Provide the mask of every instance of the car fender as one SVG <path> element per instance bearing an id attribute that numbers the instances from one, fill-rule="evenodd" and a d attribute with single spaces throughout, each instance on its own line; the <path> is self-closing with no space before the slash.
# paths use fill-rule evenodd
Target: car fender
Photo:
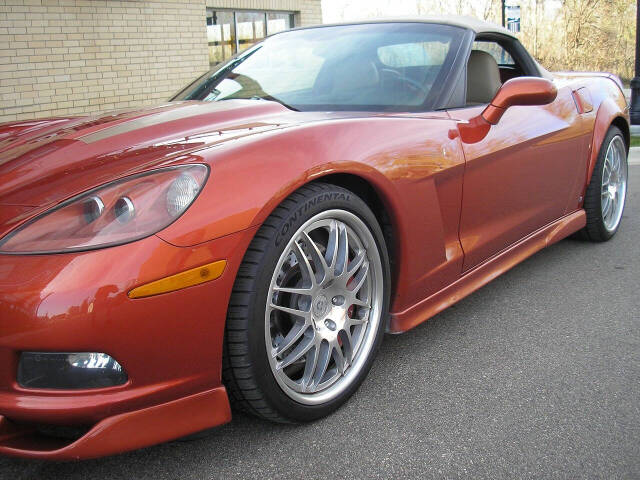
<path id="1" fill-rule="evenodd" d="M 237 140 L 233 145 L 210 153 L 211 174 L 207 185 L 194 205 L 180 220 L 158 234 L 160 238 L 174 245 L 188 247 L 261 224 L 285 198 L 305 184 L 333 174 L 345 174 L 362 179 L 375 191 L 387 211 L 393 230 L 393 247 L 394 276 L 397 280 L 394 308 L 403 309 L 420 300 L 426 293 L 436 291 L 460 272 L 461 251 L 458 235 L 464 161 L 459 139 L 448 139 L 448 132 L 454 123 L 448 119 L 413 119 L 372 119 L 348 120 L 312 126 L 308 125 L 267 133 L 258 138 Z"/>
<path id="2" fill-rule="evenodd" d="M 211 174 L 207 185 L 194 204 L 181 219 L 158 234 L 164 240 L 176 246 L 188 247 L 261 224 L 285 198 L 307 183 L 331 174 L 346 174 L 363 179 L 376 191 L 389 213 L 400 234 L 407 232 L 408 212 L 412 207 L 403 204 L 404 195 L 397 191 L 398 177 L 403 175 L 407 168 L 415 168 L 415 164 L 399 167 L 377 160 L 378 151 L 385 146 L 385 139 L 379 140 L 373 148 L 367 141 L 354 144 L 354 138 L 339 122 L 316 126 L 303 126 L 262 135 L 259 139 L 242 139 L 224 148 L 201 152 L 202 160 L 211 166 Z M 381 126 L 390 129 L 381 123 L 362 130 L 371 134 L 378 133 Z M 425 181 L 422 188 L 434 187 L 433 182 Z M 389 136 L 388 145 L 398 140 Z M 457 157 L 454 162 L 461 163 Z"/>
<path id="3" fill-rule="evenodd" d="M 629 120 L 624 108 L 620 104 L 620 99 L 617 103 L 611 96 L 603 99 L 598 109 L 594 125 L 593 134 L 589 149 L 589 158 L 586 182 L 585 188 L 590 182 L 598 157 L 599 152 L 605 137 L 610 127 L 617 118 L 622 118 L 628 125 Z"/>

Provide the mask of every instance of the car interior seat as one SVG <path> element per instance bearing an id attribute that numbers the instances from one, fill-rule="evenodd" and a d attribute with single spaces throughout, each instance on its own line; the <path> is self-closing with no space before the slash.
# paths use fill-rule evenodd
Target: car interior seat
<path id="1" fill-rule="evenodd" d="M 467 66 L 467 104 L 474 105 L 490 103 L 501 86 L 500 73 L 498 65 L 496 61 L 492 55 L 484 51 L 478 50 L 472 50 Z"/>

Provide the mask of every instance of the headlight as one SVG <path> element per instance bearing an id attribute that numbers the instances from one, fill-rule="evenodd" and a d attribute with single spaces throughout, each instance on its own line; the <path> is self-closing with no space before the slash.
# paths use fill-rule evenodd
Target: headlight
<path id="1" fill-rule="evenodd" d="M 66 201 L 23 225 L 0 241 L 0 253 L 22 254 L 55 253 L 89 250 L 131 242 L 154 234 L 166 227 L 178 218 L 196 198 L 205 183 L 209 169 L 203 165 L 187 165 L 156 170 L 124 178 L 97 188 Z"/>

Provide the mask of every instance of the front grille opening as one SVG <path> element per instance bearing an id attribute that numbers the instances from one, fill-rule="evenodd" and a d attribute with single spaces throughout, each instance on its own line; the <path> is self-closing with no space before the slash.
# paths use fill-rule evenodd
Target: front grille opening
<path id="1" fill-rule="evenodd" d="M 82 437 L 89 431 L 91 427 L 85 426 L 67 426 L 19 422 L 5 417 L 2 424 L 2 435 L 0 435 L 0 444 L 3 446 L 20 450 L 32 451 L 49 452 L 61 449 L 70 445 Z"/>
<path id="2" fill-rule="evenodd" d="M 74 441 L 82 437 L 89 431 L 91 427 L 85 426 L 72 426 L 52 425 L 38 424 L 34 426 L 37 433 L 43 436 L 57 439 L 61 439 Z"/>

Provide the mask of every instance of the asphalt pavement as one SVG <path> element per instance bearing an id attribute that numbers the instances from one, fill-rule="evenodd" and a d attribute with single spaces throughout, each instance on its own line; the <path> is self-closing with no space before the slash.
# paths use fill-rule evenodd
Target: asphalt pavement
<path id="1" fill-rule="evenodd" d="M 640 195 L 640 166 L 632 166 L 627 207 L 621 228 L 613 241 L 599 245 L 568 239 L 542 251 L 451 308 L 404 335 L 386 337 L 377 360 L 367 380 L 351 401 L 327 419 L 303 426 L 278 425 L 237 414 L 231 424 L 214 430 L 207 438 L 188 442 L 174 442 L 108 458 L 74 463 L 57 463 L 0 458 L 0 479 L 158 479 L 439 478 L 640 478 Z"/>

